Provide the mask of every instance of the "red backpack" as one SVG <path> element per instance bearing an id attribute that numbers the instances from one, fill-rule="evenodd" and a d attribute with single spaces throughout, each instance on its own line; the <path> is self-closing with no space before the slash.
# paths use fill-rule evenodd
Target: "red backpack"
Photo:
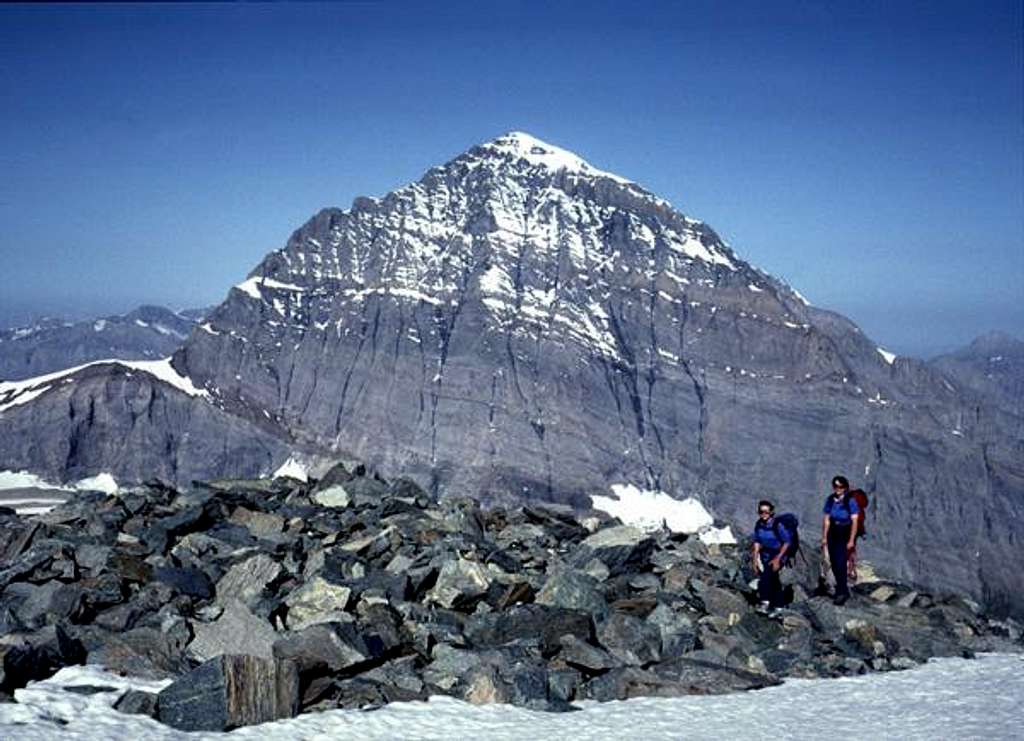
<path id="1" fill-rule="evenodd" d="M 845 502 L 849 509 L 849 500 L 852 499 L 856 502 L 860 510 L 860 516 L 858 520 L 857 532 L 856 537 L 861 537 L 866 535 L 865 520 L 869 502 L 867 494 L 862 489 L 855 489 L 848 492 Z"/>

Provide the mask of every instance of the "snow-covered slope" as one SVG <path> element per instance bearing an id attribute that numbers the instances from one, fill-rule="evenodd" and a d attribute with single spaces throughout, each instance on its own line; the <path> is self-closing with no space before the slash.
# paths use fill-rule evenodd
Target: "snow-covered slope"
<path id="1" fill-rule="evenodd" d="M 442 696 L 426 702 L 394 703 L 372 712 L 336 710 L 220 733 L 181 733 L 143 716 L 122 714 L 109 707 L 129 688 L 155 692 L 167 683 L 125 679 L 92 667 L 63 668 L 56 676 L 16 692 L 17 704 L 0 704 L 0 736 L 27 741 L 59 739 L 98 741 L 145 738 L 151 741 L 178 739 L 275 739 L 355 737 L 362 739 L 479 739 L 519 741 L 524 738 L 596 740 L 623 737 L 657 740 L 751 738 L 821 739 L 823 731 L 822 709 L 832 707 L 840 697 L 846 716 L 857 720 L 842 729 L 843 739 L 873 741 L 880 739 L 988 739 L 992 741 L 1019 739 L 1020 697 L 1024 696 L 1024 660 L 1019 654 L 985 655 L 976 660 L 938 659 L 914 670 L 841 679 L 791 680 L 779 687 L 731 695 L 631 699 L 623 702 L 585 703 L 581 712 L 557 714 L 536 712 L 508 705 L 474 705 Z"/>
<path id="2" fill-rule="evenodd" d="M 191 396 L 208 397 L 208 391 L 195 388 L 190 379 L 179 374 L 170 364 L 170 356 L 159 360 L 147 361 L 99 360 L 40 376 L 21 380 L 0 382 L 0 411 L 27 403 L 46 392 L 54 385 L 74 383 L 76 373 L 92 366 L 111 365 L 145 373 Z"/>

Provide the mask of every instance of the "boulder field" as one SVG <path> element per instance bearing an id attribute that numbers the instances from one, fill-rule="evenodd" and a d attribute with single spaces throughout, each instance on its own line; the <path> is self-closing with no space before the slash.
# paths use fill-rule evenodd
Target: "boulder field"
<path id="1" fill-rule="evenodd" d="M 771 686 L 788 677 L 831 677 L 908 668 L 937 656 L 969 656 L 976 651 L 1024 649 L 1019 623 L 988 618 L 967 598 L 934 594 L 889 580 L 861 584 L 841 608 L 812 588 L 818 572 L 812 558 L 787 571 L 791 603 L 771 617 L 758 612 L 747 544 L 715 545 L 665 529 L 647 533 L 599 513 L 579 519 L 568 508 L 546 505 L 485 509 L 469 498 L 434 498 L 409 480 L 386 481 L 362 468 L 337 465 L 318 481 L 279 479 L 198 483 L 188 492 L 153 483 L 114 495 L 83 494 L 44 515 L 26 518 L 0 510 L 0 698 L 13 702 L 16 689 L 70 664 L 91 663 L 125 675 L 169 680 L 160 694 L 126 691 L 115 706 L 184 730 L 223 730 L 332 708 L 363 708 L 445 694 L 474 703 L 509 703 L 537 710 L 570 711 L 578 701 L 730 692 Z"/>

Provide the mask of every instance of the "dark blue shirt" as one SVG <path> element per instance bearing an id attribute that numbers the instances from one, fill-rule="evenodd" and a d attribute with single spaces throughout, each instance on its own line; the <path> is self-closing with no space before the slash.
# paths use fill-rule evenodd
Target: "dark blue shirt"
<path id="1" fill-rule="evenodd" d="M 774 524 L 774 517 L 764 523 L 759 519 L 755 525 L 753 540 L 761 545 L 760 553 L 762 561 L 769 560 L 777 555 L 784 544 L 790 544 L 792 540 L 792 534 L 782 523 Z"/>
<path id="2" fill-rule="evenodd" d="M 850 526 L 852 522 L 852 515 L 860 515 L 860 509 L 855 499 L 851 497 L 841 498 L 837 500 L 832 494 L 826 498 L 822 513 L 829 516 L 832 524 L 839 526 Z"/>

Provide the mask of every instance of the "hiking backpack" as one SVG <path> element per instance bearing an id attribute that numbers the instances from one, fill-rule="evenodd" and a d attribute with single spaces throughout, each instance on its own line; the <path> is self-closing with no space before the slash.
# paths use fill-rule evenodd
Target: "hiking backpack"
<path id="1" fill-rule="evenodd" d="M 867 535 L 865 526 L 866 512 L 869 505 L 869 500 L 867 495 L 862 489 L 855 489 L 848 492 L 844 500 L 844 504 L 849 511 L 849 500 L 852 499 L 856 502 L 860 510 L 856 537 L 862 537 Z"/>
<path id="2" fill-rule="evenodd" d="M 799 521 L 796 515 L 792 513 L 783 513 L 775 517 L 772 524 L 772 527 L 777 537 L 782 540 L 777 528 L 781 523 L 792 535 L 790 546 L 785 555 L 787 564 L 792 565 L 797 554 L 800 548 L 800 543 L 798 529 Z"/>

